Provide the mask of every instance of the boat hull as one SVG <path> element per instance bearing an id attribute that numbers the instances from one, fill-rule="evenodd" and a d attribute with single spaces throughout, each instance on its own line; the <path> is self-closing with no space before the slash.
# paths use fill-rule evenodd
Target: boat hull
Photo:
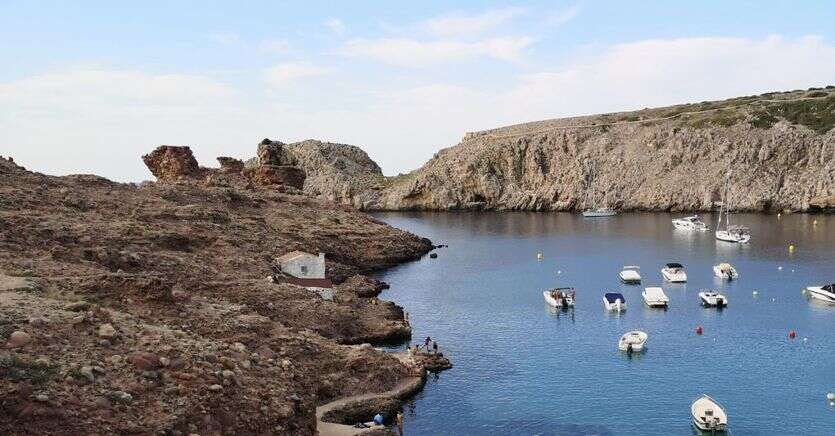
<path id="1" fill-rule="evenodd" d="M 620 281 L 626 284 L 640 284 L 641 282 L 641 278 L 638 274 L 638 276 L 630 275 L 626 275 L 625 276 L 623 272 L 619 273 L 619 275 Z"/>
<path id="2" fill-rule="evenodd" d="M 750 235 L 746 234 L 736 234 L 720 230 L 715 231 L 715 239 L 722 241 L 736 243 L 746 243 L 750 241 Z"/>
<path id="3" fill-rule="evenodd" d="M 604 217 L 609 217 L 617 215 L 617 212 L 613 211 L 585 211 L 581 213 L 583 214 L 582 215 L 587 218 Z"/>
<path id="4" fill-rule="evenodd" d="M 722 308 L 727 307 L 728 303 L 727 299 L 724 295 L 714 296 L 710 296 L 700 293 L 699 296 L 702 303 L 704 307 L 711 307 Z"/>
<path id="5" fill-rule="evenodd" d="M 687 278 L 686 273 L 682 272 L 672 272 L 665 270 L 661 270 L 662 276 L 666 281 L 673 283 L 682 283 L 687 282 Z"/>
<path id="6" fill-rule="evenodd" d="M 809 294 L 810 298 L 827 303 L 828 304 L 835 305 L 835 294 L 827 292 L 823 290 L 819 287 L 807 287 L 806 289 Z"/>

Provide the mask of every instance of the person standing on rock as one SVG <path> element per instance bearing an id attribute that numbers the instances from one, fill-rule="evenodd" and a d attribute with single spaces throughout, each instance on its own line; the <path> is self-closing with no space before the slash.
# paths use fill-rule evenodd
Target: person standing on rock
<path id="1" fill-rule="evenodd" d="M 431 337 L 427 336 L 424 342 L 424 345 L 427 352 L 430 350 L 430 343 L 432 342 Z"/>
<path id="2" fill-rule="evenodd" d="M 398 430 L 399 436 L 403 436 L 404 432 L 404 423 L 403 416 L 402 412 L 398 412 L 395 420 Z"/>
<path id="3" fill-rule="evenodd" d="M 433 341 L 432 346 L 434 355 L 438 353 L 438 345 L 436 341 Z"/>

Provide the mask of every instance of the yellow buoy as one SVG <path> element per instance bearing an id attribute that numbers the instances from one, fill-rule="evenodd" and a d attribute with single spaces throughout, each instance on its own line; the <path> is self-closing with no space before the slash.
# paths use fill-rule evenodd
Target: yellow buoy
<path id="1" fill-rule="evenodd" d="M 778 219 L 781 218 L 781 213 L 778 213 L 777 216 Z"/>
<path id="2" fill-rule="evenodd" d="M 789 245 L 788 250 L 789 248 L 789 252 L 794 252 L 795 250 L 795 246 L 793 245 Z"/>
<path id="3" fill-rule="evenodd" d="M 813 220 L 813 225 L 817 225 L 817 220 L 815 220 L 817 219 Z"/>

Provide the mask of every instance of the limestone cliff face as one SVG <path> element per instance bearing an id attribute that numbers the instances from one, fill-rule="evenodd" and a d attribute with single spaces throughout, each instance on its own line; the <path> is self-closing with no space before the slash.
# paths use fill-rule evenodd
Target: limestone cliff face
<path id="1" fill-rule="evenodd" d="M 578 210 L 595 205 L 606 205 L 622 210 L 647 210 L 696 211 L 711 210 L 720 201 L 726 178 L 730 174 L 730 204 L 736 210 L 767 211 L 789 210 L 799 211 L 831 209 L 835 188 L 835 130 L 831 129 L 835 111 L 835 90 L 800 91 L 624 113 L 537 122 L 467 134 L 460 144 L 441 151 L 421 168 L 404 176 L 386 178 L 371 170 L 356 178 L 307 179 L 305 191 L 368 210 L 440 210 L 463 209 L 492 210 Z M 310 175 L 310 165 L 301 164 Z"/>

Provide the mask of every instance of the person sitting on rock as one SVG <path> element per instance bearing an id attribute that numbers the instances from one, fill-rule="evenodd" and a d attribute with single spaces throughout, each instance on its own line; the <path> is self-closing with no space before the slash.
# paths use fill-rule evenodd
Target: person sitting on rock
<path id="1" fill-rule="evenodd" d="M 433 353 L 436 354 L 438 353 L 438 346 L 437 342 L 433 341 L 432 345 L 433 349 Z"/>

